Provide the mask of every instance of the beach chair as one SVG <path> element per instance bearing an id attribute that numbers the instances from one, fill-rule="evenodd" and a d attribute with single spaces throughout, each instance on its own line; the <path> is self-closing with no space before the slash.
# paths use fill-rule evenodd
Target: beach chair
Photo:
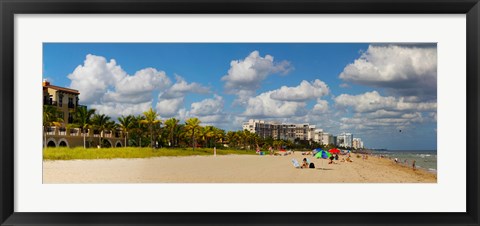
<path id="1" fill-rule="evenodd" d="M 291 160 L 295 168 L 300 168 L 300 164 L 299 163 L 296 159 L 293 159 Z"/>

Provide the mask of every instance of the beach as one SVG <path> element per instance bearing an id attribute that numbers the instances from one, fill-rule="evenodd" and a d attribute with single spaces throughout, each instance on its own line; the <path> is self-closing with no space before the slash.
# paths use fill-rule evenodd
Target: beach
<path id="1" fill-rule="evenodd" d="M 207 156 L 164 157 L 129 159 L 70 160 L 43 161 L 43 183 L 146 183 L 437 183 L 436 174 L 399 165 L 388 159 L 373 157 L 366 159 L 352 157 L 353 162 L 345 162 L 335 161 L 337 164 L 328 164 L 328 160 L 315 158 L 296 152 L 286 156 L 235 155 Z M 316 169 L 299 169 L 294 167 L 291 160 L 295 157 L 300 163 L 305 156 L 316 165 Z"/>

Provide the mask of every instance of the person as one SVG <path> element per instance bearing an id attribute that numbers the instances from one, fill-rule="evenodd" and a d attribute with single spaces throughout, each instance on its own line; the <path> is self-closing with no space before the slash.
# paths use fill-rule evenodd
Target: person
<path id="1" fill-rule="evenodd" d="M 308 168 L 309 166 L 306 158 L 303 158 L 302 164 L 301 168 Z"/>
<path id="2" fill-rule="evenodd" d="M 346 160 L 348 162 L 354 162 L 350 159 L 349 155 Z"/>
<path id="3" fill-rule="evenodd" d="M 416 168 L 415 166 L 416 162 L 417 161 L 413 160 L 412 165 L 413 170 L 417 169 Z"/>
<path id="4" fill-rule="evenodd" d="M 395 158 L 394 161 L 396 163 L 398 163 L 398 158 Z"/>
<path id="5" fill-rule="evenodd" d="M 333 164 L 333 159 L 335 158 L 332 154 L 329 158 L 330 160 L 328 164 Z"/>
<path id="6" fill-rule="evenodd" d="M 338 160 L 339 158 L 338 154 L 335 154 L 335 160 Z"/>

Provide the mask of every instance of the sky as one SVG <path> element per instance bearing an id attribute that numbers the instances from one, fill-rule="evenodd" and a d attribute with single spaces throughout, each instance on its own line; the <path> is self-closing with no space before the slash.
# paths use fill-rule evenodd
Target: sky
<path id="1" fill-rule="evenodd" d="M 203 125 L 213 125 L 226 130 L 241 130 L 243 122 L 253 119 L 293 123 L 308 123 L 333 135 L 348 132 L 362 139 L 367 148 L 386 148 L 392 150 L 437 150 L 437 44 L 387 43 L 43 43 L 43 78 L 55 85 L 80 90 L 80 104 L 96 109 L 98 113 L 106 114 L 115 119 L 123 115 L 140 114 L 151 107 L 159 113 L 161 120 L 175 117 L 183 121 L 191 117 L 198 117 Z"/>

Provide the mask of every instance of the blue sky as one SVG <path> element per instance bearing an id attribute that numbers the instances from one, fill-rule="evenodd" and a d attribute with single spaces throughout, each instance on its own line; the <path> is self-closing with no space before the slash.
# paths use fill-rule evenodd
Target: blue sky
<path id="1" fill-rule="evenodd" d="M 436 149 L 436 45 L 396 44 L 270 43 L 64 43 L 45 43 L 43 47 L 43 78 L 56 85 L 80 90 L 80 103 L 116 118 L 121 115 L 139 114 L 151 107 L 157 110 L 162 118 L 176 117 L 182 120 L 191 117 L 197 117 L 205 124 L 211 124 L 227 130 L 239 130 L 243 121 L 253 118 L 283 122 L 309 123 L 335 135 L 341 132 L 350 132 L 364 141 L 366 146 L 372 148 L 405 149 Z"/>

